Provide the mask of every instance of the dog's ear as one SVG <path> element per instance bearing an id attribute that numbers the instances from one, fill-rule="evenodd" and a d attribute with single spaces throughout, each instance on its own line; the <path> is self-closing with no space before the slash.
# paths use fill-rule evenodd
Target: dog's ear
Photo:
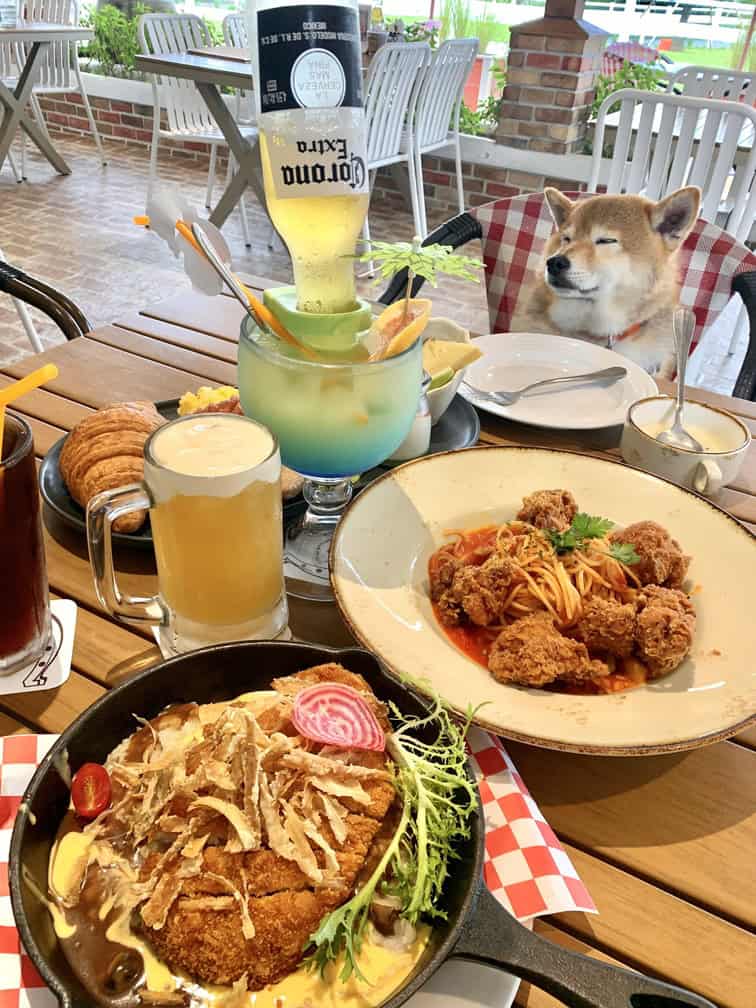
<path id="1" fill-rule="evenodd" d="M 574 205 L 572 201 L 557 189 L 550 187 L 544 189 L 545 199 L 557 228 L 561 228 L 571 212 Z"/>
<path id="2" fill-rule="evenodd" d="M 680 246 L 697 220 L 701 198 L 701 190 L 695 186 L 689 186 L 675 191 L 652 206 L 650 210 L 650 221 L 652 228 L 660 234 L 668 248 L 675 249 Z"/>

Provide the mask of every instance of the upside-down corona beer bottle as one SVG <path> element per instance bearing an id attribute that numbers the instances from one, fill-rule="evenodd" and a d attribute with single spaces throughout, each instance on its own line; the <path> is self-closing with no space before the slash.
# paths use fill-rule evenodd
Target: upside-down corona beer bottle
<path id="1" fill-rule="evenodd" d="M 355 309 L 354 266 L 352 257 L 369 202 L 365 122 L 362 97 L 361 51 L 357 0 L 288 0 L 248 0 L 247 10 L 265 190 L 269 214 L 288 247 L 292 259 L 299 311 L 329 314 Z"/>

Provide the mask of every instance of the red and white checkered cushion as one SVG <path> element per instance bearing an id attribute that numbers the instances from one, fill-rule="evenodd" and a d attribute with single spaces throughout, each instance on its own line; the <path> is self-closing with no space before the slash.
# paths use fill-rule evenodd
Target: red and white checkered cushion
<path id="1" fill-rule="evenodd" d="M 490 322 L 492 332 L 507 332 L 518 301 L 535 281 L 542 267 L 543 251 L 554 226 L 543 192 L 512 197 L 485 204 L 468 212 L 480 221 L 483 233 L 483 254 Z M 697 323 L 691 350 L 697 345 L 703 334 L 730 300 L 732 280 L 738 273 L 756 271 L 756 256 L 718 226 L 699 219 L 679 252 L 681 290 L 680 303 L 694 311 Z M 566 193 L 572 199 L 586 198 L 590 194 Z"/>
<path id="2" fill-rule="evenodd" d="M 625 62 L 641 64 L 655 64 L 660 56 L 656 49 L 633 42 L 616 42 L 607 46 L 602 56 L 602 74 L 612 78 Z"/>

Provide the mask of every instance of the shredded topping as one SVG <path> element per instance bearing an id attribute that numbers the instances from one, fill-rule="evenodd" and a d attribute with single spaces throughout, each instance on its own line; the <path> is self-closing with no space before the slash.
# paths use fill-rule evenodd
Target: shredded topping
<path id="1" fill-rule="evenodd" d="M 394 779 L 384 754 L 317 743 L 298 732 L 291 715 L 299 692 L 310 683 L 292 677 L 274 682 L 276 689 L 257 701 L 175 706 L 149 722 L 137 717 L 139 728 L 112 752 L 105 765 L 113 785 L 112 805 L 83 829 L 92 838 L 81 880 L 68 898 L 77 903 L 90 869 L 99 871 L 109 912 L 128 919 L 134 910 L 148 934 L 163 930 L 172 909 L 203 914 L 218 914 L 238 910 L 243 937 L 251 942 L 256 932 L 250 909 L 260 891 L 259 857 L 279 856 L 298 868 L 310 888 L 347 890 L 343 864 L 349 830 L 349 808 L 370 806 L 372 789 Z M 375 710 L 383 710 L 372 697 Z"/>

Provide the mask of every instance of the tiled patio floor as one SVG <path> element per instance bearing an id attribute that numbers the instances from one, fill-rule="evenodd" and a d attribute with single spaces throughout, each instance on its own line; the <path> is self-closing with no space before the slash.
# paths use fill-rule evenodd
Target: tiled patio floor
<path id="1" fill-rule="evenodd" d="M 57 176 L 46 162 L 31 155 L 28 159 L 28 182 L 16 185 L 7 165 L 0 173 L 0 246 L 6 259 L 66 292 L 84 311 L 92 325 L 102 325 L 190 285 L 179 263 L 157 237 L 134 226 L 131 218 L 144 210 L 148 160 L 141 150 L 108 145 L 109 165 L 101 168 L 91 141 L 55 138 L 73 170 L 69 177 Z M 289 282 L 291 274 L 286 251 L 268 249 L 269 230 L 265 216 L 251 195 L 248 204 L 252 248 L 245 249 L 238 213 L 233 215 L 224 229 L 237 270 Z M 459 282 L 447 282 L 433 295 L 437 313 L 447 315 L 474 331 L 486 331 L 488 325 L 483 288 Z M 729 358 L 726 353 L 729 340 L 726 328 L 709 348 L 698 369 L 702 385 L 717 391 L 730 392 L 746 347 Z M 0 364 L 30 351 L 28 341 L 10 300 L 0 294 Z M 195 165 L 172 162 L 160 168 L 163 181 L 178 187 L 184 197 L 202 209 L 207 173 Z M 372 205 L 370 217 L 372 237 L 389 240 L 409 240 L 412 234 L 411 215 Z M 58 342 L 62 337 L 54 326 L 41 316 L 34 318 L 45 343 Z M 358 283 L 362 294 L 375 297 L 381 288 L 364 279 Z"/>

